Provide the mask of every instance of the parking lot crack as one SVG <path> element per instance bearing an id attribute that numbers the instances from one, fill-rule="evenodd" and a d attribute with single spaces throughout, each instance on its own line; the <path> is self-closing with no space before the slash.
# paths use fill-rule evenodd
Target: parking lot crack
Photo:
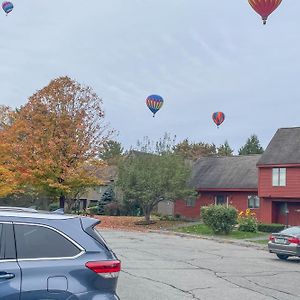
<path id="1" fill-rule="evenodd" d="M 264 285 L 258 283 L 252 280 L 246 276 L 243 276 L 244 279 L 257 286 L 261 288 L 263 288 L 274 291 L 285 294 L 290 296 L 297 297 L 300 295 L 296 295 L 279 289 L 268 287 Z"/>
<path id="2" fill-rule="evenodd" d="M 142 276 L 138 276 L 131 273 L 123 270 L 122 272 L 128 275 L 136 278 L 141 279 L 147 280 L 152 282 L 162 284 L 172 288 L 183 293 L 192 297 L 192 299 L 201 300 L 201 298 L 197 297 L 196 296 L 192 291 L 184 290 L 179 288 L 174 285 L 161 281 L 153 279 L 148 277 Z"/>

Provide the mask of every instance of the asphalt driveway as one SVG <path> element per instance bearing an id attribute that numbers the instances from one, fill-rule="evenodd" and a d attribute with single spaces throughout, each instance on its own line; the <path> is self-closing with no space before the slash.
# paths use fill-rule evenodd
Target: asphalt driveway
<path id="1" fill-rule="evenodd" d="M 287 261 L 281 261 L 274 256 L 265 251 L 212 241 L 151 233 L 128 232 L 99 230 L 122 261 L 123 270 L 120 276 L 118 292 L 122 300 L 179 300 L 198 299 L 205 300 L 228 299 L 232 300 L 237 299 L 249 300 L 276 299 L 280 300 L 291 299 L 300 299 L 300 258 Z"/>

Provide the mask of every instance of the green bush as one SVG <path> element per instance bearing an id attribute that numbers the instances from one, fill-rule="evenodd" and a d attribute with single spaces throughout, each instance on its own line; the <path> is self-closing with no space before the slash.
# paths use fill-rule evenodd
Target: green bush
<path id="1" fill-rule="evenodd" d="M 48 208 L 50 212 L 51 211 L 54 211 L 60 208 L 60 206 L 59 202 L 52 202 L 54 203 L 50 203 Z"/>
<path id="2" fill-rule="evenodd" d="M 162 221 L 178 221 L 179 219 L 170 215 L 165 215 L 158 218 Z"/>
<path id="3" fill-rule="evenodd" d="M 201 210 L 202 218 L 205 225 L 212 229 L 214 233 L 219 234 L 229 234 L 237 223 L 237 210 L 233 207 L 230 206 L 228 207 L 221 205 L 214 205 L 210 206 L 202 207 Z"/>
<path id="4" fill-rule="evenodd" d="M 257 232 L 258 228 L 258 222 L 254 212 L 252 214 L 250 209 L 247 209 L 244 213 L 242 210 L 239 214 L 238 219 L 238 230 L 244 232 Z"/>
<path id="5" fill-rule="evenodd" d="M 270 224 L 265 224 L 261 223 L 259 224 L 258 225 L 258 231 L 270 233 L 274 233 L 279 232 L 285 228 L 285 225 L 279 224 L 274 224 L 276 223 Z"/>
<path id="6" fill-rule="evenodd" d="M 97 215 L 99 212 L 99 207 L 97 206 L 94 206 L 87 208 L 87 212 L 92 215 Z"/>

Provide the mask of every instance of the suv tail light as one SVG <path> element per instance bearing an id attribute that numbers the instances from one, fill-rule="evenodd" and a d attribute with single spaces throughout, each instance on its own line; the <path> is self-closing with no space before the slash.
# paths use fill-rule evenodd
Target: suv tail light
<path id="1" fill-rule="evenodd" d="M 270 235 L 269 240 L 273 242 L 275 241 L 275 237 L 272 235 Z"/>
<path id="2" fill-rule="evenodd" d="M 300 243 L 300 239 L 295 237 L 290 237 L 292 238 L 288 238 L 288 242 L 291 243 L 293 243 L 299 245 Z"/>
<path id="3" fill-rule="evenodd" d="M 118 277 L 119 273 L 121 270 L 121 262 L 118 260 L 112 260 L 110 261 L 100 261 L 88 262 L 84 265 L 88 268 L 94 272 L 105 278 L 114 278 Z"/>

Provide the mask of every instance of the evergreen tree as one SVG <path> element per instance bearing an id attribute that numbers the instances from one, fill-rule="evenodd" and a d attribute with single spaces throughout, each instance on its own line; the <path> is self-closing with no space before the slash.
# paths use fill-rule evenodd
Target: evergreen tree
<path id="1" fill-rule="evenodd" d="M 234 151 L 229 145 L 228 141 L 226 140 L 224 144 L 220 145 L 217 149 L 217 152 L 219 156 L 231 156 L 233 155 L 233 151 Z"/>
<path id="2" fill-rule="evenodd" d="M 261 146 L 258 138 L 257 135 L 253 134 L 248 139 L 245 145 L 239 149 L 239 155 L 259 154 L 262 154 L 264 151 L 263 147 Z"/>

